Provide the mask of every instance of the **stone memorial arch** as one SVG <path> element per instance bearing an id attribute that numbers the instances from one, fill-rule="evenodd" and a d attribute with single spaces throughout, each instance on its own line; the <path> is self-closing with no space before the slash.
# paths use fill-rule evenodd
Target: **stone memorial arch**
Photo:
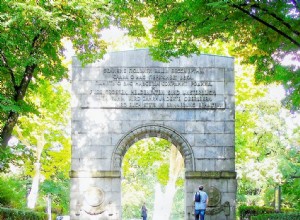
<path id="1" fill-rule="evenodd" d="M 144 138 L 157 137 L 170 141 L 180 152 L 184 158 L 185 172 L 185 220 L 194 219 L 193 210 L 193 194 L 202 183 L 210 199 L 206 220 L 235 220 L 236 177 L 235 168 L 234 133 L 234 85 L 233 58 L 220 56 L 206 55 L 176 58 L 167 63 L 153 61 L 147 49 L 136 50 L 108 53 L 102 60 L 83 67 L 74 56 L 72 69 L 72 138 L 71 196 L 70 209 L 71 219 L 80 219 L 115 220 L 122 219 L 121 206 L 121 175 L 122 160 L 128 149 L 136 142 Z"/>

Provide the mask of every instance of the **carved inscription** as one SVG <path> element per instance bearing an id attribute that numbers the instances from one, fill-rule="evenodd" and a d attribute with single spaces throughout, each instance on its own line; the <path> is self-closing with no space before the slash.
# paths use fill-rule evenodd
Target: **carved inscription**
<path id="1" fill-rule="evenodd" d="M 210 109 L 215 108 L 225 108 L 224 95 L 224 70 L 219 68 L 212 68 L 180 67 L 176 68 L 172 67 L 156 68 L 104 67 L 98 70 L 99 80 L 87 82 L 89 90 L 86 95 L 85 103 L 83 103 L 83 107 L 116 108 L 206 108 Z"/>

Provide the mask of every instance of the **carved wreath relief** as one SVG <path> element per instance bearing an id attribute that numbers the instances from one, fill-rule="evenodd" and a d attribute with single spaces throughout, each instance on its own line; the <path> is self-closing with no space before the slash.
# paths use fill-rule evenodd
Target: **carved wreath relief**
<path id="1" fill-rule="evenodd" d="M 209 201 L 207 210 L 207 214 L 210 215 L 215 215 L 223 211 L 224 211 L 225 216 L 229 216 L 230 214 L 230 204 L 227 200 L 224 204 L 221 204 L 221 194 L 220 190 L 215 187 L 211 186 L 207 192 L 209 199 Z"/>
<path id="2" fill-rule="evenodd" d="M 104 202 L 105 198 L 105 194 L 103 190 L 99 188 L 95 187 L 91 187 L 86 191 L 84 192 L 84 196 L 83 209 L 85 212 L 91 215 L 95 215 L 103 213 L 105 210 Z"/>

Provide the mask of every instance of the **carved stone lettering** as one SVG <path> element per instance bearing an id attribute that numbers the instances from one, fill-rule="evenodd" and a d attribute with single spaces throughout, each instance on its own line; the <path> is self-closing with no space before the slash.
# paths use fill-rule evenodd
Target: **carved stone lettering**
<path id="1" fill-rule="evenodd" d="M 113 108 L 205 108 L 210 109 L 221 108 L 225 108 L 224 93 L 224 77 L 218 77 L 224 73 L 223 69 L 217 68 L 213 71 L 209 68 L 209 73 L 206 68 L 188 67 L 169 68 L 165 67 L 161 68 L 140 68 L 118 67 L 104 67 L 99 69 L 101 77 L 99 80 L 90 82 L 90 88 L 82 107 Z"/>

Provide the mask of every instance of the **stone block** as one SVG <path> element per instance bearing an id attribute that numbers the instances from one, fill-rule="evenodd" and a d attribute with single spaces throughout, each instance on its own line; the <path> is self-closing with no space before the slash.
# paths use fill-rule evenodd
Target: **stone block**
<path id="1" fill-rule="evenodd" d="M 194 134 L 183 134 L 184 137 L 191 146 L 195 146 L 195 138 Z"/>
<path id="2" fill-rule="evenodd" d="M 224 99 L 225 97 L 225 105 L 227 109 L 231 109 L 234 110 L 235 105 L 235 101 L 234 96 L 230 95 L 225 95 Z"/>
<path id="3" fill-rule="evenodd" d="M 196 110 L 195 113 L 195 119 L 198 121 L 214 121 L 215 119 L 215 115 L 216 111 L 214 110 Z"/>
<path id="4" fill-rule="evenodd" d="M 227 95 L 234 95 L 235 93 L 235 91 L 234 82 L 226 82 L 225 85 L 225 90 L 224 94 Z"/>
<path id="5" fill-rule="evenodd" d="M 113 178 L 111 183 L 112 185 L 111 184 L 112 192 L 119 192 L 119 191 L 121 188 L 121 183 L 120 179 L 114 178 L 114 180 Z"/>
<path id="6" fill-rule="evenodd" d="M 209 187 L 214 187 L 218 189 L 219 191 L 225 193 L 223 192 L 227 192 L 227 186 L 228 180 L 226 179 L 214 179 L 210 180 L 208 188 L 204 189 L 205 192 L 205 190 L 208 191 L 209 189 Z"/>
<path id="7" fill-rule="evenodd" d="M 224 129 L 224 133 L 229 133 L 234 134 L 235 130 L 235 125 L 234 121 L 225 121 L 224 123 L 225 127 Z"/>
<path id="8" fill-rule="evenodd" d="M 104 180 L 102 180 L 102 186 L 101 186 L 104 191 L 107 192 L 111 192 L 112 190 L 112 181 L 115 179 L 111 178 L 104 178 Z"/>
<path id="9" fill-rule="evenodd" d="M 230 109 L 219 109 L 221 110 L 217 110 L 215 113 L 215 120 L 218 121 L 233 121 L 235 116 L 234 111 L 233 111 Z"/>
<path id="10" fill-rule="evenodd" d="M 177 120 L 177 111 L 171 109 L 167 109 L 163 110 L 159 109 L 160 110 L 154 109 L 156 110 L 146 110 L 142 117 L 144 119 L 153 120 L 166 121 L 173 120 Z"/>
<path id="11" fill-rule="evenodd" d="M 224 91 L 225 87 L 224 89 L 225 85 L 224 87 L 224 82 L 217 82 L 215 83 L 216 91 L 217 96 L 218 95 L 222 95 L 222 96 L 227 92 Z"/>
<path id="12" fill-rule="evenodd" d="M 220 171 L 234 171 L 235 169 L 235 163 L 234 159 L 217 159 L 215 162 L 215 170 Z"/>
<path id="13" fill-rule="evenodd" d="M 163 122 L 164 125 L 173 129 L 182 134 L 185 133 L 186 133 L 185 130 L 185 122 L 171 121 L 170 121 Z"/>
<path id="14" fill-rule="evenodd" d="M 200 171 L 212 171 L 216 170 L 215 159 L 196 159 L 196 169 Z"/>
<path id="15" fill-rule="evenodd" d="M 137 121 L 133 121 L 135 122 L 133 126 L 133 123 L 130 121 L 122 121 L 121 128 L 121 133 L 123 133 L 123 134 L 128 132 L 133 128 L 137 126 L 137 125 L 141 123 Z"/>
<path id="16" fill-rule="evenodd" d="M 234 65 L 234 59 L 231 57 L 219 56 L 215 56 L 215 67 L 230 68 L 232 68 Z"/>
<path id="17" fill-rule="evenodd" d="M 72 170 L 109 170 L 110 168 L 111 163 L 110 159 L 92 158 L 88 158 L 86 157 L 81 159 L 76 163 L 78 163 L 77 168 L 80 168 L 78 169 L 74 169 L 72 165 Z"/>
<path id="18" fill-rule="evenodd" d="M 182 67 L 192 67 L 196 66 L 197 62 L 198 56 L 193 55 L 186 57 L 185 56 L 181 57 L 180 56 L 179 63 L 180 61 L 179 66 Z"/>
<path id="19" fill-rule="evenodd" d="M 219 158 L 224 158 L 224 151 L 223 147 L 205 147 L 204 150 L 204 158 L 210 159 Z"/>
<path id="20" fill-rule="evenodd" d="M 88 133 L 81 133 L 77 134 L 72 134 L 72 142 L 73 152 L 77 151 L 77 149 L 85 148 L 87 146 L 92 145 L 97 143 L 109 146 L 110 145 L 112 144 L 112 135 L 110 134 L 89 133 Z"/>
<path id="21" fill-rule="evenodd" d="M 234 146 L 234 134 L 216 134 L 215 139 L 216 137 L 216 145 L 214 146 Z"/>
<path id="22" fill-rule="evenodd" d="M 237 190 L 237 180 L 235 179 L 228 179 L 227 190 L 228 193 L 235 193 Z"/>
<path id="23" fill-rule="evenodd" d="M 210 55 L 199 55 L 201 56 L 197 57 L 197 66 L 202 67 L 214 67 L 215 65 L 215 57 Z"/>
<path id="24" fill-rule="evenodd" d="M 235 82 L 235 78 L 234 71 L 232 67 L 228 67 L 230 68 L 225 68 L 225 73 L 224 71 L 225 77 L 225 82 Z"/>
<path id="25" fill-rule="evenodd" d="M 204 132 L 204 128 L 205 124 L 200 122 L 188 121 L 185 124 L 186 129 L 185 127 L 186 134 L 187 133 L 195 133 L 200 134 L 198 133 L 203 134 Z"/>
<path id="26" fill-rule="evenodd" d="M 108 132 L 112 134 L 118 134 L 123 133 L 122 130 L 122 126 L 123 122 L 121 121 L 110 121 L 108 124 Z"/>
<path id="27" fill-rule="evenodd" d="M 224 157 L 230 159 L 236 158 L 235 157 L 235 150 L 233 146 L 228 146 L 230 147 L 224 147 Z"/>
<path id="28" fill-rule="evenodd" d="M 130 53 L 126 54 L 123 52 L 113 52 L 109 54 L 106 55 L 108 56 L 104 58 L 107 60 L 105 66 L 112 67 L 119 67 L 126 66 L 126 65 L 128 62 L 128 58 L 131 58 Z M 143 66 L 144 64 L 143 56 L 139 58 L 137 62 Z M 104 66 L 104 64 L 101 64 L 101 66 Z M 140 59 L 142 58 L 142 60 Z M 127 55 L 129 56 L 126 56 Z"/>
<path id="29" fill-rule="evenodd" d="M 216 146 L 216 135 L 214 134 L 195 134 L 195 146 L 199 147 L 206 146 Z"/>
<path id="30" fill-rule="evenodd" d="M 213 134 L 222 133 L 220 134 L 224 133 L 224 122 L 217 122 L 207 121 L 209 122 L 205 122 L 205 128 L 204 132 L 207 134 Z"/>
<path id="31" fill-rule="evenodd" d="M 200 147 L 202 148 L 198 147 L 192 147 L 194 153 L 194 157 L 197 158 L 205 158 L 205 147 Z"/>
<path id="32" fill-rule="evenodd" d="M 115 146 L 120 142 L 120 139 L 121 141 L 123 136 L 124 138 L 124 134 L 116 134 L 112 136 L 112 145 Z"/>
<path id="33" fill-rule="evenodd" d="M 190 121 L 195 120 L 195 111 L 193 110 L 188 109 L 184 110 L 180 109 L 181 110 L 176 110 L 175 112 L 176 116 L 175 120 L 180 121 Z"/>
<path id="34" fill-rule="evenodd" d="M 226 202 L 227 200 L 230 204 L 230 206 L 236 206 L 236 201 L 235 203 L 236 195 L 235 193 L 222 193 L 222 201 L 221 199 L 222 204 Z"/>
<path id="35" fill-rule="evenodd" d="M 74 170 L 80 170 L 81 169 L 80 162 L 80 158 L 73 158 L 72 156 L 71 163 L 71 169 Z"/>

